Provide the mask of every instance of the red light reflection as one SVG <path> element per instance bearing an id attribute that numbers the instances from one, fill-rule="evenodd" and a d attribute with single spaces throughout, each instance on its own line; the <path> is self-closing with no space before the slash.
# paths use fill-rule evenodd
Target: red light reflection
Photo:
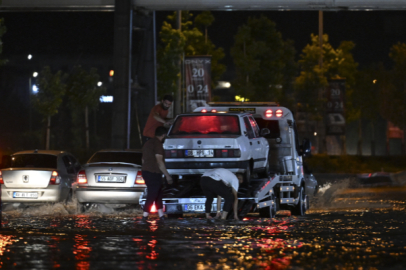
<path id="1" fill-rule="evenodd" d="M 90 257 L 90 253 L 93 249 L 87 245 L 89 245 L 89 241 L 85 240 L 87 236 L 88 235 L 77 235 L 79 234 L 75 235 L 75 244 L 73 248 L 73 254 L 75 254 L 76 264 L 76 270 L 88 270 L 90 267 L 90 263 L 87 259 Z"/>
<path id="2" fill-rule="evenodd" d="M 152 260 L 156 260 L 158 258 L 159 254 L 159 253 L 156 252 L 155 249 L 157 242 L 157 240 L 151 240 L 148 244 L 148 245 L 151 249 L 151 252 L 145 256 L 147 257 L 145 258 Z"/>
<path id="3" fill-rule="evenodd" d="M 76 221 L 76 227 L 81 228 L 87 229 L 91 229 L 95 227 L 91 226 L 93 222 L 92 221 L 88 216 L 84 215 L 78 215 Z"/>

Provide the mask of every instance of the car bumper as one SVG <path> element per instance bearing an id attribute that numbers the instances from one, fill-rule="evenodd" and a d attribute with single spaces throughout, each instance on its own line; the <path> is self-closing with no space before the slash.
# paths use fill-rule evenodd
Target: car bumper
<path id="1" fill-rule="evenodd" d="M 248 165 L 248 161 L 237 161 L 233 162 L 166 162 L 165 164 L 169 174 L 174 175 L 188 175 L 201 174 L 205 173 L 209 169 L 220 168 L 224 168 L 229 170 L 234 173 L 244 173 Z"/>
<path id="2" fill-rule="evenodd" d="M 2 184 L 1 195 L 1 199 L 2 203 L 44 203 L 59 202 L 62 198 L 61 193 L 61 189 L 59 185 L 51 185 L 46 188 L 40 189 L 36 189 L 6 188 Z M 36 193 L 38 198 L 14 198 L 14 192 L 31 193 Z"/>
<path id="3" fill-rule="evenodd" d="M 79 203 L 94 203 L 117 204 L 138 204 L 141 194 L 144 192 L 145 188 L 104 188 L 86 187 L 82 187 L 77 186 L 73 189 Z"/>

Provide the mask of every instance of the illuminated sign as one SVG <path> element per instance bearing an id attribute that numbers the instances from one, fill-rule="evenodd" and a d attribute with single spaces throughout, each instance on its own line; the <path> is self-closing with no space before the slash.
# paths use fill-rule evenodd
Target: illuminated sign
<path id="1" fill-rule="evenodd" d="M 99 98 L 100 102 L 101 103 L 112 103 L 113 101 L 113 96 L 102 96 Z"/>

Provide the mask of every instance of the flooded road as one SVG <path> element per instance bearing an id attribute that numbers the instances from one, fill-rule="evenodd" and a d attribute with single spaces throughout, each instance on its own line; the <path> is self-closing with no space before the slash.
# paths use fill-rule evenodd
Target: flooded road
<path id="1" fill-rule="evenodd" d="M 74 203 L 65 207 L 60 204 L 20 209 L 7 209 L 3 214 L 3 228 L 0 234 L 0 268 L 5 269 L 195 269 L 380 269 L 406 269 L 406 187 L 388 187 L 348 188 L 342 183 L 324 186 L 319 196 L 312 201 L 311 210 L 303 217 L 290 216 L 288 211 L 280 211 L 277 217 L 272 219 L 262 219 L 253 214 L 242 221 L 207 221 L 202 215 L 186 216 L 182 219 L 171 219 L 162 224 L 155 221 L 156 217 L 152 217 L 148 224 L 141 224 L 141 210 L 136 209 L 118 212 L 114 212 L 106 208 L 100 208 L 85 214 L 75 214 L 76 207 Z"/>

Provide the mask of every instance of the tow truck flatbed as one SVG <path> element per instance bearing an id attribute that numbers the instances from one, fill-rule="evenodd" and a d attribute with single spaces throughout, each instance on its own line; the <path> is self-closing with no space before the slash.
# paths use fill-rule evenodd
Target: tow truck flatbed
<path id="1" fill-rule="evenodd" d="M 238 195 L 239 204 L 238 205 L 238 211 L 241 218 L 251 212 L 259 212 L 261 217 L 274 217 L 276 213 L 279 209 L 286 209 L 290 205 L 295 204 L 299 198 L 296 186 L 291 183 L 292 176 L 284 176 L 276 175 L 271 177 L 251 180 L 249 186 L 243 185 L 239 188 Z M 180 216 L 184 214 L 192 214 L 205 213 L 205 205 L 206 199 L 201 190 L 200 185 L 200 177 L 180 183 L 176 188 L 167 187 L 163 189 L 164 195 L 163 199 L 164 209 L 164 213 L 171 217 Z M 217 208 L 217 200 L 215 197 L 211 209 L 211 213 L 215 213 Z M 139 204 L 144 207 L 146 199 L 146 192 L 140 198 Z M 275 189 L 278 190 L 278 198 L 275 194 Z M 222 199 L 221 208 L 225 202 Z"/>

